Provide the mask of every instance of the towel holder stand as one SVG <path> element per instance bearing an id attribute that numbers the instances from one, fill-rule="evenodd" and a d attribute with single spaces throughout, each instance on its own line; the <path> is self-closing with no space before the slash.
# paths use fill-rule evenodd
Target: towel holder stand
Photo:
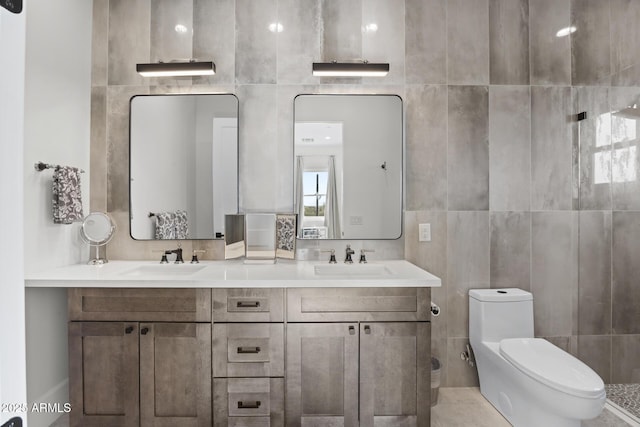
<path id="1" fill-rule="evenodd" d="M 39 172 L 43 171 L 47 169 L 53 169 L 61 167 L 62 166 L 58 165 L 49 164 L 41 162 L 38 162 L 34 164 L 34 166 L 35 170 Z M 81 169 L 78 169 L 80 173 L 84 173 L 85 171 Z"/>

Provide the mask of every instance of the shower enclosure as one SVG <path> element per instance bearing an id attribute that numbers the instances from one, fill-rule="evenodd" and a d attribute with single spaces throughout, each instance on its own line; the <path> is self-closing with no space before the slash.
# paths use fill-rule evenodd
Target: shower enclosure
<path id="1" fill-rule="evenodd" d="M 605 380 L 609 404 L 640 422 L 640 156 L 640 86 L 614 86 L 616 76 L 611 76 L 612 85 L 573 87 L 573 98 L 577 113 L 574 117 L 574 208 L 577 212 L 577 355 L 597 372 Z"/>

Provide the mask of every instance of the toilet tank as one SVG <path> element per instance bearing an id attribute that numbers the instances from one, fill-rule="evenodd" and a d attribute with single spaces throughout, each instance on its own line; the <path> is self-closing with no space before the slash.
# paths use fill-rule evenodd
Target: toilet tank
<path id="1" fill-rule="evenodd" d="M 498 342 L 507 338 L 526 338 L 533 337 L 534 330 L 533 317 L 533 299 L 531 293 L 517 288 L 507 288 L 505 289 L 473 289 L 469 291 L 469 336 L 472 345 L 483 341 Z"/>

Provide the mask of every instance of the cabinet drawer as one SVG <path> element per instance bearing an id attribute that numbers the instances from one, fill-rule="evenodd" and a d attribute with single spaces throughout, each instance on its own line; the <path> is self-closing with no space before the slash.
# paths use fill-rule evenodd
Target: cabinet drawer
<path id="1" fill-rule="evenodd" d="M 68 290 L 69 316 L 70 321 L 84 320 L 109 321 L 161 321 L 184 322 L 211 322 L 211 289 L 150 289 L 80 288 L 72 288 Z"/>
<path id="2" fill-rule="evenodd" d="M 284 293 L 283 289 L 266 289 L 213 289 L 213 318 L 215 322 L 284 322 Z"/>
<path id="3" fill-rule="evenodd" d="M 214 427 L 280 427 L 284 425 L 284 378 L 230 378 L 228 379 L 214 379 Z"/>
<path id="4" fill-rule="evenodd" d="M 213 377 L 277 377 L 284 376 L 284 325 L 280 323 L 264 323 L 260 324 L 248 323 L 215 323 L 213 329 Z"/>
<path id="5" fill-rule="evenodd" d="M 430 290 L 425 288 L 317 288 L 313 289 L 299 288 L 287 289 L 287 318 L 289 322 L 364 321 L 429 321 Z"/>

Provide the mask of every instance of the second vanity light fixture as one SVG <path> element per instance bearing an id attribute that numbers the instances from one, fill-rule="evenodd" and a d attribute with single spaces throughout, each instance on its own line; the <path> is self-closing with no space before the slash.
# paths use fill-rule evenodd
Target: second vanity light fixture
<path id="1" fill-rule="evenodd" d="M 371 63 L 365 60 L 354 62 L 337 62 L 339 61 L 312 63 L 312 74 L 315 76 L 327 77 L 331 76 L 336 77 L 382 77 L 387 75 L 389 71 L 389 63 Z"/>
<path id="2" fill-rule="evenodd" d="M 188 60 L 190 61 L 172 62 L 162 62 L 152 63 L 136 64 L 136 71 L 141 75 L 145 77 L 173 77 L 194 76 L 215 75 L 215 64 L 211 61 L 204 61 Z"/>

